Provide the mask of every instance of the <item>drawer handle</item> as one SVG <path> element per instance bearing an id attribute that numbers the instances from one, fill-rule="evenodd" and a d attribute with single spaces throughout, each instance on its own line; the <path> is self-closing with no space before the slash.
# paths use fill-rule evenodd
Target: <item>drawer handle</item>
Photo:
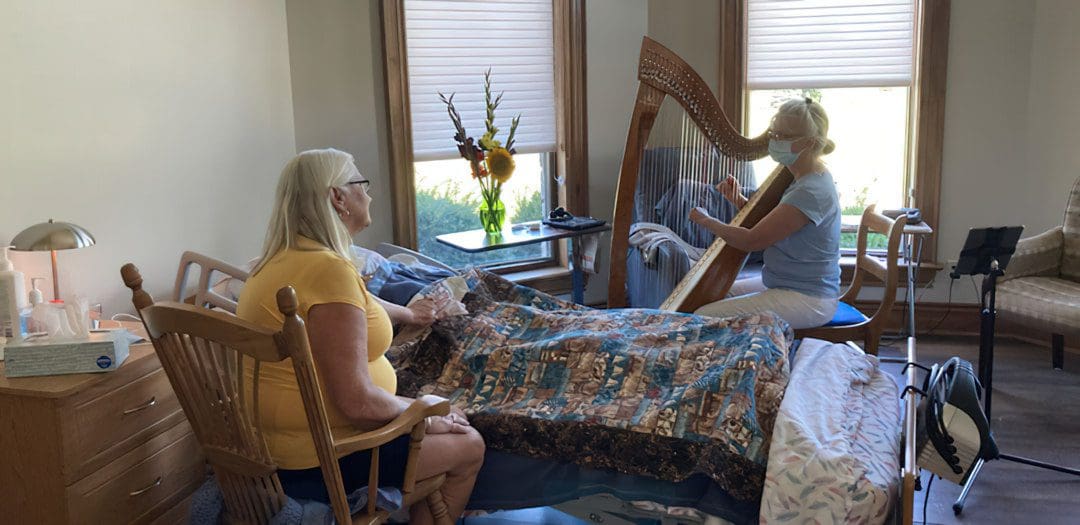
<path id="1" fill-rule="evenodd" d="M 162 484 L 163 478 L 159 475 L 152 484 L 144 488 L 129 493 L 129 497 L 135 497 L 141 495 Z"/>
<path id="2" fill-rule="evenodd" d="M 140 406 L 134 408 L 128 409 L 123 411 L 123 415 L 128 415 L 147 409 L 156 405 L 156 396 L 150 398 L 147 402 Z"/>

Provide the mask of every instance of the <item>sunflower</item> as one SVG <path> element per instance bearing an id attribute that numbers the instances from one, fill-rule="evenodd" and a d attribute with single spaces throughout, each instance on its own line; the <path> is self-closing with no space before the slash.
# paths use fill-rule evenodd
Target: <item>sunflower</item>
<path id="1" fill-rule="evenodd" d="M 489 172 L 500 184 L 506 182 L 512 175 L 515 168 L 515 163 L 511 153 L 506 149 L 499 146 L 488 151 L 486 157 L 486 162 Z"/>

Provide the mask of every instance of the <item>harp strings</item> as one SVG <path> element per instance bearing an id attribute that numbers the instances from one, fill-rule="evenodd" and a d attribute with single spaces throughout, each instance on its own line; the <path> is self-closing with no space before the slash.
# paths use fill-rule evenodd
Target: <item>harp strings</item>
<path id="1" fill-rule="evenodd" d="M 644 236 L 641 232 L 648 229 L 649 241 L 642 244 L 632 243 L 628 256 L 627 283 L 630 307 L 656 308 L 667 297 L 703 250 L 715 239 L 711 232 L 690 222 L 689 215 L 696 205 L 705 208 L 712 215 L 728 222 L 735 213 L 734 205 L 727 202 L 715 186 L 730 175 L 736 179 L 742 188 L 755 188 L 756 184 L 748 162 L 737 160 L 722 153 L 673 99 L 666 99 L 652 127 L 640 164 L 634 206 L 634 221 L 631 232 L 637 231 L 639 241 Z M 663 228 L 646 228 L 646 222 Z"/>

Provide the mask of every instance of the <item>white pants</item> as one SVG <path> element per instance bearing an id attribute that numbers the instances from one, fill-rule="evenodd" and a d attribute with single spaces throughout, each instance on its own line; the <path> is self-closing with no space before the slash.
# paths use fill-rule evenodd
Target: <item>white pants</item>
<path id="1" fill-rule="evenodd" d="M 812 296 L 791 290 L 766 288 L 759 276 L 736 281 L 732 286 L 726 299 L 704 305 L 695 311 L 695 314 L 714 317 L 725 317 L 770 311 L 774 312 L 790 324 L 793 329 L 820 327 L 830 321 L 835 314 L 839 303 L 838 298 L 825 298 Z"/>

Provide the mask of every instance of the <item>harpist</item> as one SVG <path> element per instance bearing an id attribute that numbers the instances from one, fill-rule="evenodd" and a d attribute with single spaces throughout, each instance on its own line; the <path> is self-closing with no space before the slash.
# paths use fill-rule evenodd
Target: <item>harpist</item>
<path id="1" fill-rule="evenodd" d="M 705 209 L 699 207 L 690 212 L 690 220 L 706 228 L 735 248 L 748 252 L 764 250 L 764 265 L 760 276 L 739 280 L 733 284 L 727 298 L 701 306 L 694 312 L 701 315 L 722 317 L 767 311 L 776 312 L 795 329 L 823 326 L 832 318 L 838 306 L 840 272 L 839 251 L 841 212 L 833 177 L 820 157 L 834 150 L 834 143 L 827 137 L 828 118 L 822 106 L 807 98 L 790 100 L 783 104 L 773 118 L 769 131 L 769 156 L 792 173 L 794 180 L 784 192 L 779 204 L 752 228 L 732 226 L 710 217 Z M 729 176 L 716 188 L 740 210 L 747 202 L 734 178 Z"/>

